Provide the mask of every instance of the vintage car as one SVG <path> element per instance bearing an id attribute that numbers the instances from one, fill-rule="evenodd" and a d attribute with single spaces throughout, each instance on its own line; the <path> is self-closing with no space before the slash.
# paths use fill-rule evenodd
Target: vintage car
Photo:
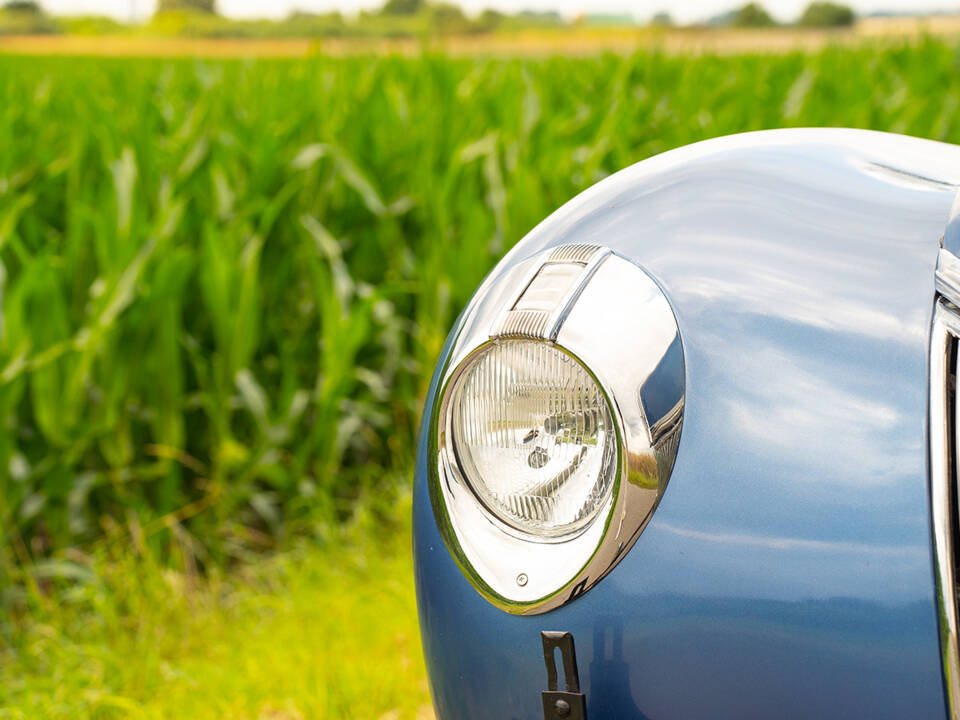
<path id="1" fill-rule="evenodd" d="M 960 146 L 852 129 L 762 131 L 712 140 L 662 154 L 611 176 L 567 203 L 520 241 L 486 278 L 457 322 L 438 362 L 422 423 L 414 493 L 415 569 L 423 644 L 437 716 L 442 720 L 576 718 L 960 718 L 960 667 L 957 642 L 957 353 L 960 317 Z"/>

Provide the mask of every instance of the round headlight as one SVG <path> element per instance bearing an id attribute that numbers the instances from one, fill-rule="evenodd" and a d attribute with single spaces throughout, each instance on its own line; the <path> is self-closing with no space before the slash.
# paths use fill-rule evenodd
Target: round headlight
<path id="1" fill-rule="evenodd" d="M 510 613 L 541 613 L 577 599 L 609 573 L 643 532 L 662 496 L 674 466 L 683 419 L 685 372 L 682 344 L 674 314 L 662 290 L 642 268 L 604 247 L 567 243 L 545 249 L 511 265 L 483 285 L 460 321 L 436 381 L 427 439 L 430 500 L 440 532 L 452 556 L 469 581 L 489 602 Z"/>
<path id="2" fill-rule="evenodd" d="M 597 382 L 578 360 L 553 344 L 523 339 L 505 339 L 485 345 L 468 362 L 451 396 L 451 430 L 454 452 L 472 490 L 490 513 L 514 529 L 543 538 L 564 538 L 579 533 L 595 519 L 611 495 L 617 468 L 617 434 L 609 404 Z"/>

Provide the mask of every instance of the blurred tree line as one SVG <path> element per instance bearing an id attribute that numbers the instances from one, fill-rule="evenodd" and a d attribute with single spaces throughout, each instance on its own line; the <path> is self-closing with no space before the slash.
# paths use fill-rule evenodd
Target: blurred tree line
<path id="1" fill-rule="evenodd" d="M 816 0 L 808 4 L 797 20 L 787 25 L 809 28 L 839 28 L 852 26 L 856 18 L 854 11 L 850 7 L 837 3 Z M 781 26 L 760 2 L 749 2 L 744 5 L 710 19 L 706 24 L 716 27 L 756 28 L 770 28 Z"/>
<path id="2" fill-rule="evenodd" d="M 216 14 L 216 5 L 215 0 L 158 0 L 157 9 L 158 13 L 182 11 L 195 12 L 210 14 Z"/>
<path id="3" fill-rule="evenodd" d="M 387 0 L 378 11 L 362 11 L 355 17 L 349 18 L 336 11 L 324 13 L 294 12 L 282 20 L 236 20 L 220 16 L 215 0 L 158 0 L 157 10 L 149 24 L 136 30 L 161 35 L 211 37 L 411 37 L 430 33 L 451 34 L 466 34 L 534 28 L 559 28 L 590 19 L 590 15 L 570 22 L 556 12 L 520 11 L 512 15 L 488 8 L 475 16 L 468 16 L 460 6 L 447 0 Z M 0 9 L 0 34 L 38 34 L 63 33 L 96 35 L 129 32 L 131 28 L 110 18 L 99 16 L 73 17 L 52 17 L 34 0 L 8 0 Z M 850 7 L 832 2 L 815 1 L 810 3 L 793 25 L 810 28 L 838 28 L 853 25 L 856 16 Z M 769 28 L 779 25 L 761 3 L 749 3 L 707 21 L 705 25 L 714 27 Z M 660 12 L 648 21 L 651 27 L 674 27 L 669 13 Z"/>

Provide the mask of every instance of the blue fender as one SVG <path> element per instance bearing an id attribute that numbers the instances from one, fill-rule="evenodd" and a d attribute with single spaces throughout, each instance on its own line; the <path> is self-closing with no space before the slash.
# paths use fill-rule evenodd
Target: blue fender
<path id="1" fill-rule="evenodd" d="M 928 497 L 927 410 L 928 348 L 939 240 L 960 245 L 960 216 L 945 234 L 960 179 L 960 146 L 856 130 L 782 130 L 722 138 L 664 153 L 614 175 L 567 203 L 524 238 L 493 270 L 480 291 L 493 287 L 512 265 L 547 248 L 570 242 L 602 244 L 640 264 L 661 286 L 675 312 L 686 357 L 686 404 L 678 457 L 662 502 L 644 533 L 616 568 L 585 596 L 543 615 L 513 616 L 493 607 L 476 592 L 454 563 L 439 533 L 429 499 L 426 443 L 437 380 L 429 391 L 421 431 L 414 490 L 415 571 L 424 650 L 439 719 L 540 720 L 546 678 L 539 638 L 542 629 L 572 632 L 591 720 L 642 718 L 945 717 Z"/>

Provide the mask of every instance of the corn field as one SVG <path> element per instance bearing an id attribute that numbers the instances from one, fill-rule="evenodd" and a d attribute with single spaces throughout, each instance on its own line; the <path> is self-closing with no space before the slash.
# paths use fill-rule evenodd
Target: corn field
<path id="1" fill-rule="evenodd" d="M 451 324 L 479 281 L 505 251 L 559 204 L 616 170 L 670 148 L 719 135 L 773 127 L 823 125 L 872 128 L 960 142 L 960 48 L 929 39 L 914 46 L 826 50 L 812 55 L 681 57 L 653 53 L 574 59 L 454 59 L 438 55 L 234 61 L 0 57 L 0 577 L 57 549 L 93 541 L 117 525 L 136 525 L 148 546 L 216 562 L 293 534 L 316 533 L 348 516 L 357 497 L 390 499 L 390 489 L 409 481 L 419 414 L 433 365 Z"/>

